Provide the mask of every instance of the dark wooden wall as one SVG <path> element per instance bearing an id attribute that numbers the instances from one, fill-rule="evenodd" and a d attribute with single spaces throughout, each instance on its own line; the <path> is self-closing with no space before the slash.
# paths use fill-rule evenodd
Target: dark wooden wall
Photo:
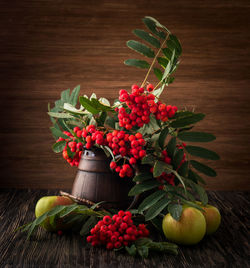
<path id="1" fill-rule="evenodd" d="M 176 74 L 176 82 L 163 93 L 163 98 L 167 103 L 176 105 L 180 108 L 186 107 L 207 114 L 206 120 L 198 125 L 197 129 L 214 133 L 218 137 L 215 142 L 208 144 L 208 148 L 215 150 L 220 154 L 221 160 L 214 163 L 207 162 L 217 170 L 218 178 L 208 178 L 208 188 L 226 190 L 238 189 L 249 190 L 250 126 L 249 105 L 250 101 L 249 86 L 250 55 L 249 50 L 250 43 L 249 22 L 250 5 L 248 1 L 238 0 L 214 0 L 208 1 L 196 0 L 192 1 L 180 0 L 171 1 L 165 0 L 135 0 L 121 1 L 111 0 L 31 1 L 0 1 L 0 85 L 1 95 L 0 108 L 1 120 L 0 141 L 1 187 L 66 188 L 71 187 L 76 170 L 67 165 L 60 155 L 55 155 L 50 148 L 53 141 L 49 129 L 50 121 L 47 115 L 47 103 L 57 100 L 62 89 L 72 88 L 80 83 L 82 94 L 91 94 L 94 90 L 97 94 L 114 100 L 121 88 L 129 89 L 132 83 L 141 83 L 145 74 L 145 70 L 136 70 L 123 65 L 123 60 L 134 55 L 126 46 L 125 42 L 133 37 L 131 30 L 143 27 L 141 20 L 146 14 L 155 17 L 179 37 L 183 46 L 183 55 L 181 64 Z"/>

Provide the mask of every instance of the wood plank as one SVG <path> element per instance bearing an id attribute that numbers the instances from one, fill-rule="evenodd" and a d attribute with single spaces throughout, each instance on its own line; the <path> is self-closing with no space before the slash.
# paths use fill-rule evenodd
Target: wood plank
<path id="1" fill-rule="evenodd" d="M 25 233 L 13 232 L 17 227 L 34 219 L 34 211 L 35 205 L 39 198 L 45 195 L 54 195 L 59 193 L 55 190 L 20 190 L 2 189 L 0 192 L 0 213 L 2 221 L 0 227 L 0 263 L 1 267 L 104 267 L 214 267 L 249 267 L 249 232 L 248 228 L 249 224 L 249 192 L 223 192 L 209 191 L 209 202 L 219 208 L 222 216 L 222 222 L 220 228 L 214 235 L 204 238 L 198 245 L 192 246 L 180 246 L 178 256 L 153 254 L 149 259 L 133 258 L 124 253 L 110 251 L 100 248 L 93 248 L 86 245 L 83 237 L 77 234 L 66 234 L 59 236 L 54 233 L 48 233 L 41 228 L 30 240 L 25 241 L 26 237 Z"/>

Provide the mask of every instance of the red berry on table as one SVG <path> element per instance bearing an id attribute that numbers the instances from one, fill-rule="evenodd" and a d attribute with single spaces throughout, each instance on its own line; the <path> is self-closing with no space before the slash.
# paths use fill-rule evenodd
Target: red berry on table
<path id="1" fill-rule="evenodd" d="M 112 244 L 111 242 L 107 244 L 106 247 L 106 248 L 110 250 L 114 248 L 113 243 Z"/>
<path id="2" fill-rule="evenodd" d="M 57 233 L 60 237 L 63 233 L 62 230 L 58 230 Z"/>
<path id="3" fill-rule="evenodd" d="M 117 249 L 121 247 L 122 245 L 120 241 L 116 241 L 118 242 L 115 242 L 114 247 Z"/>

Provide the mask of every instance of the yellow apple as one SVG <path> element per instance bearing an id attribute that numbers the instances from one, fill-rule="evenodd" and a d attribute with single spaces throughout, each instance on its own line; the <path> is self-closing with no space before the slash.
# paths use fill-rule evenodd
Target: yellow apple
<path id="1" fill-rule="evenodd" d="M 74 204 L 74 201 L 68 197 L 64 196 L 46 196 L 39 199 L 39 200 L 36 205 L 35 210 L 35 214 L 36 218 L 40 217 L 42 215 L 53 208 L 59 205 L 69 205 Z M 49 221 L 49 218 L 48 218 L 40 225 L 48 231 L 51 231 L 64 230 L 68 228 L 69 227 L 64 224 L 63 223 L 63 219 L 58 219 L 56 222 L 56 226 L 52 226 Z"/>
<path id="2" fill-rule="evenodd" d="M 183 209 L 182 214 L 178 222 L 168 213 L 164 218 L 162 224 L 163 231 L 167 239 L 178 244 L 189 245 L 196 244 L 201 241 L 205 234 L 206 230 L 206 223 L 205 218 L 202 213 L 202 212 L 195 208 L 191 207 L 185 207 L 184 205 Z"/>
<path id="3" fill-rule="evenodd" d="M 203 214 L 205 218 L 206 222 L 206 234 L 209 235 L 214 233 L 218 228 L 220 224 L 221 220 L 221 216 L 219 210 L 215 207 L 211 205 L 207 204 L 206 206 L 202 205 L 202 203 L 197 201 L 196 203 L 199 204 L 204 211 Z"/>

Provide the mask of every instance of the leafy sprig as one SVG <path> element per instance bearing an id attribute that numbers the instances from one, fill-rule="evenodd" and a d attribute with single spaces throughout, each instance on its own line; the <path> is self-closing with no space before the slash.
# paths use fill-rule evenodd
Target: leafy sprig
<path id="1" fill-rule="evenodd" d="M 74 225 L 74 229 L 78 224 L 82 225 L 81 230 L 81 235 L 85 234 L 86 231 L 91 229 L 95 224 L 97 219 L 110 214 L 106 211 L 95 211 L 96 204 L 90 208 L 84 205 L 73 204 L 64 206 L 63 205 L 59 205 L 46 212 L 42 215 L 33 221 L 18 228 L 22 232 L 27 232 L 27 240 L 37 228 L 37 227 L 41 226 L 49 220 L 50 226 L 56 226 L 57 219 L 63 219 L 63 223 L 66 225 Z M 88 220 L 91 218 L 93 220 Z"/>
<path id="2" fill-rule="evenodd" d="M 125 248 L 129 255 L 133 256 L 138 255 L 142 257 L 143 258 L 147 258 L 149 255 L 150 251 L 155 251 L 163 253 L 167 253 L 175 255 L 179 254 L 178 253 L 177 248 L 178 250 L 178 246 L 175 244 L 167 242 L 155 242 L 148 238 L 139 238 L 139 239 L 135 241 L 136 242 L 129 247 L 127 245 Z"/>
<path id="3" fill-rule="evenodd" d="M 159 81 L 155 88 L 154 94 L 159 97 L 163 90 L 165 86 L 173 82 L 174 78 L 175 77 L 171 77 L 177 68 L 180 60 L 178 60 L 182 53 L 182 48 L 178 38 L 174 35 L 164 26 L 155 19 L 148 16 L 143 19 L 144 24 L 150 32 L 140 29 L 136 29 L 132 32 L 139 38 L 147 44 L 145 44 L 135 40 L 131 40 L 127 41 L 127 46 L 131 49 L 147 58 L 152 59 L 151 64 L 144 60 L 134 59 L 130 59 L 123 61 L 127 65 L 145 69 L 149 69 L 141 85 L 142 88 L 147 81 L 149 75 L 152 69 L 153 69 L 155 75 Z M 154 67 L 157 62 L 159 66 Z M 148 44 L 151 46 L 150 48 Z"/>

